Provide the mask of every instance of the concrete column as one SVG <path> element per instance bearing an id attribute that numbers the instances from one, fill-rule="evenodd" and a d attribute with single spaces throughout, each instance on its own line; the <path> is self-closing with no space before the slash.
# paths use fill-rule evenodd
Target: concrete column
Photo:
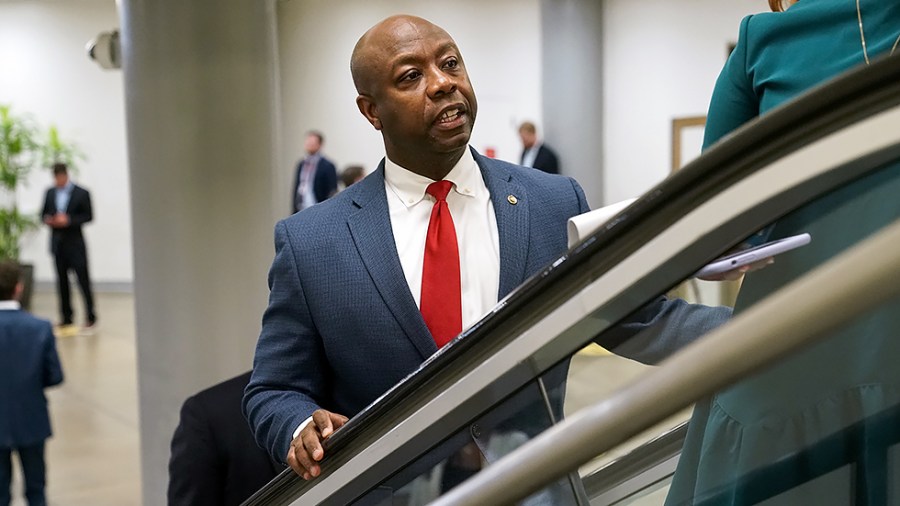
<path id="1" fill-rule="evenodd" d="M 252 355 L 267 297 L 266 274 L 273 255 L 272 229 L 277 213 L 286 206 L 280 200 L 276 207 L 274 173 L 277 167 L 278 109 L 277 41 L 274 0 L 119 0 L 132 203 L 139 393 L 142 453 L 143 505 L 165 505 L 169 446 L 183 400 L 198 390 L 251 368 Z M 285 199 L 289 192 L 278 190 L 278 198 Z"/>
<path id="2" fill-rule="evenodd" d="M 603 206 L 603 106 L 602 14 L 604 2 L 595 0 L 540 0 L 543 66 L 542 64 L 543 133 L 547 143 L 558 150 L 563 173 L 573 177 L 583 186 L 589 202 L 593 208 Z"/>

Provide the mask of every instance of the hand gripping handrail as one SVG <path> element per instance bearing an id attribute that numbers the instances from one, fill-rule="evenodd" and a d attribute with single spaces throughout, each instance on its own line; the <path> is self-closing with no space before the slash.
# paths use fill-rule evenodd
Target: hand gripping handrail
<path id="1" fill-rule="evenodd" d="M 881 231 L 773 294 L 723 326 L 674 355 L 640 379 L 607 399 L 580 411 L 495 463 L 433 502 L 432 506 L 491 505 L 511 504 L 541 489 L 586 462 L 695 402 L 829 335 L 829 331 L 900 294 L 900 283 L 884 281 L 900 279 L 900 224 L 898 220 Z"/>

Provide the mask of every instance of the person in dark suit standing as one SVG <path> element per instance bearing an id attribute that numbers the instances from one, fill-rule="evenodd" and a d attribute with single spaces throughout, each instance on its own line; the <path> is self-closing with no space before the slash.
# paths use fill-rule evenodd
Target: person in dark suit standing
<path id="1" fill-rule="evenodd" d="M 284 468 L 271 460 L 266 452 L 255 443 L 251 430 L 241 412 L 241 397 L 250 377 L 248 372 L 206 389 L 187 399 L 181 410 L 180 421 L 172 439 L 169 469 L 168 506 L 237 506 L 276 476 Z"/>
<path id="2" fill-rule="evenodd" d="M 11 500 L 10 487 L 12 472 L 11 456 L 14 451 L 18 455 L 25 481 L 25 493 L 29 506 L 45 506 L 45 477 L 44 446 L 52 432 L 44 389 L 63 382 L 63 373 L 57 353 L 51 324 L 47 321 L 39 319 L 22 310 L 16 300 L 22 290 L 19 267 L 15 262 L 0 262 L 0 506 L 8 506 Z"/>
<path id="3" fill-rule="evenodd" d="M 527 122 L 523 122 L 519 129 L 519 133 L 523 146 L 523 151 L 520 161 L 521 165 L 538 169 L 548 173 L 555 174 L 559 174 L 559 164 L 557 155 L 552 149 L 542 142 L 537 142 L 537 133 L 535 123 Z"/>
<path id="4" fill-rule="evenodd" d="M 312 206 L 329 198 L 337 192 L 337 173 L 335 165 L 329 160 L 321 155 L 321 147 L 324 141 L 323 135 L 317 131 L 310 131 L 307 135 L 304 145 L 307 156 L 298 163 L 294 179 L 292 207 L 293 212 L 297 212 Z"/>
<path id="5" fill-rule="evenodd" d="M 87 190 L 70 182 L 66 163 L 57 163 L 52 166 L 55 182 L 55 186 L 47 190 L 42 213 L 44 223 L 52 228 L 50 247 L 56 263 L 61 322 L 62 325 L 73 325 L 73 314 L 70 297 L 69 271 L 74 271 L 84 299 L 86 316 L 84 330 L 89 331 L 93 330 L 97 321 L 89 273 L 86 247 L 81 227 L 93 219 L 90 195 Z"/>

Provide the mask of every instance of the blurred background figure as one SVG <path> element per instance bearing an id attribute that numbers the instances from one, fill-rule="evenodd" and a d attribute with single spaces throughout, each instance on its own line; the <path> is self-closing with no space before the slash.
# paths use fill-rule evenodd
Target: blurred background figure
<path id="1" fill-rule="evenodd" d="M 521 124 L 519 128 L 519 133 L 523 146 L 523 150 L 520 161 L 521 165 L 538 169 L 548 173 L 555 174 L 559 174 L 559 163 L 556 153 L 550 148 L 542 142 L 538 142 L 536 126 L 531 122 L 526 121 Z"/>
<path id="2" fill-rule="evenodd" d="M 237 506 L 276 476 L 284 468 L 269 459 L 268 454 L 256 444 L 248 424 L 241 411 L 241 397 L 250 377 L 250 371 L 202 391 L 186 400 L 181 410 L 180 421 L 172 439 L 169 469 L 168 506 Z"/>
<path id="3" fill-rule="evenodd" d="M 60 312 L 60 325 L 66 327 L 73 325 L 73 316 L 68 275 L 69 271 L 74 271 L 83 296 L 85 307 L 85 323 L 82 331 L 89 333 L 95 328 L 97 318 L 95 313 L 94 302 L 89 274 L 86 247 L 82 232 L 82 225 L 92 221 L 92 209 L 90 195 L 87 190 L 73 183 L 69 178 L 67 164 L 57 163 L 52 166 L 55 182 L 55 186 L 47 190 L 42 213 L 43 222 L 52 228 L 50 249 L 55 258 Z"/>
<path id="4" fill-rule="evenodd" d="M 297 164 L 294 182 L 293 204 L 292 208 L 293 212 L 298 212 L 327 199 L 337 192 L 337 172 L 334 163 L 322 156 L 320 152 L 324 139 L 322 134 L 317 131 L 309 131 L 303 145 L 307 156 Z"/>
<path id="5" fill-rule="evenodd" d="M 346 188 L 357 182 L 361 181 L 365 176 L 365 171 L 363 167 L 359 165 L 352 165 L 345 168 L 341 174 L 340 178 L 344 188 Z"/>
<path id="6" fill-rule="evenodd" d="M 44 388 L 62 383 L 63 374 L 57 353 L 51 324 L 20 309 L 17 299 L 22 289 L 18 264 L 7 261 L 0 263 L 0 506 L 7 506 L 11 503 L 12 453 L 18 454 L 25 482 L 25 496 L 30 506 L 45 506 L 45 474 L 44 451 L 45 441 L 52 435 Z"/>

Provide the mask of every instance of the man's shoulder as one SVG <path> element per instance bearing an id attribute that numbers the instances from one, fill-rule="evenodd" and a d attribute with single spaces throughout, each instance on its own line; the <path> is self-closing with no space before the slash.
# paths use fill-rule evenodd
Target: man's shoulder
<path id="1" fill-rule="evenodd" d="M 52 326 L 49 321 L 35 316 L 28 312 L 23 310 L 0 310 L 0 325 L 9 326 L 15 326 L 20 329 L 34 331 L 41 331 L 52 330 Z"/>
<path id="2" fill-rule="evenodd" d="M 85 188 L 76 184 L 74 184 L 73 183 L 71 195 L 82 194 L 89 194 L 89 191 Z"/>
<path id="3" fill-rule="evenodd" d="M 319 160 L 321 165 L 330 166 L 331 168 L 335 168 L 336 167 L 333 161 L 329 158 L 325 156 L 320 156 Z"/>
<path id="4" fill-rule="evenodd" d="M 556 153 L 554 149 L 547 145 L 542 143 L 538 151 L 542 151 L 550 156 L 555 157 L 556 157 Z"/>

